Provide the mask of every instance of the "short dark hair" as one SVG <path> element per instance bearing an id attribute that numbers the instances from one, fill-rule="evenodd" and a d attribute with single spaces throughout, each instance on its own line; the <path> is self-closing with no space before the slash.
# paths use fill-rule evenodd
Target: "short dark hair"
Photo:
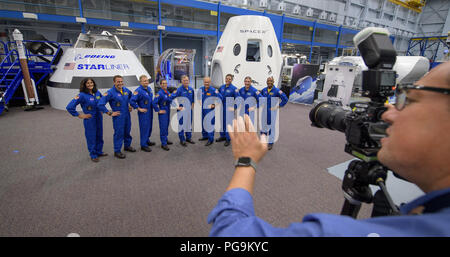
<path id="1" fill-rule="evenodd" d="M 122 78 L 122 79 L 124 78 L 120 75 L 115 75 L 113 78 L 113 82 L 117 81 L 116 80 L 116 78 Z"/>
<path id="2" fill-rule="evenodd" d="M 231 74 L 227 74 L 226 77 L 230 76 L 232 80 L 233 78 L 234 80 L 234 76 Z"/>
<path id="3" fill-rule="evenodd" d="M 90 79 L 93 82 L 94 86 L 92 92 L 95 93 L 98 91 L 97 88 L 96 84 L 94 80 L 92 78 L 88 77 L 89 78 L 84 78 L 80 83 L 80 92 L 89 93 L 89 89 L 87 89 L 86 84 Z"/>

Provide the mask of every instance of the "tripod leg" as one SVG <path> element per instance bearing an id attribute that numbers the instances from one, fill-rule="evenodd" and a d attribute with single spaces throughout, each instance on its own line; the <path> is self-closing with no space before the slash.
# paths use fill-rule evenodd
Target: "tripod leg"
<path id="1" fill-rule="evenodd" d="M 358 203 L 354 204 L 349 201 L 346 198 L 345 200 L 341 211 L 341 215 L 346 215 L 351 217 L 356 218 L 358 214 L 361 207 L 361 203 Z"/>

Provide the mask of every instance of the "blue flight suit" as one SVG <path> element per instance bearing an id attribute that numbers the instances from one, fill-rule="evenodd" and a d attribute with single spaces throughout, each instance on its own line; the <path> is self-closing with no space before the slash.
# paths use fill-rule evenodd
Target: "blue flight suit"
<path id="1" fill-rule="evenodd" d="M 82 109 L 85 114 L 90 114 L 93 116 L 88 119 L 84 119 L 83 122 L 85 130 L 85 135 L 87 143 L 87 147 L 89 152 L 92 159 L 98 158 L 98 156 L 104 152 L 102 151 L 104 142 L 103 139 L 103 122 L 102 115 L 97 106 L 98 103 L 102 97 L 101 93 L 98 90 L 94 95 L 82 92 L 81 92 L 73 99 L 69 103 L 66 108 L 69 113 L 73 116 L 77 117 L 80 114 L 76 111 L 76 107 L 79 103 Z"/>
<path id="2" fill-rule="evenodd" d="M 254 118 L 256 113 L 256 111 L 252 111 L 252 115 L 249 114 L 249 108 L 252 107 L 259 107 L 259 98 L 262 94 L 256 89 L 252 86 L 250 84 L 249 90 L 245 90 L 245 86 L 240 89 L 239 92 L 240 96 L 243 98 L 244 102 L 247 98 L 252 97 L 255 99 L 255 102 L 249 102 L 249 104 L 245 104 L 244 108 L 241 107 L 240 116 L 244 116 L 243 113 L 248 114 L 252 122 L 254 122 Z"/>
<path id="3" fill-rule="evenodd" d="M 129 101 L 132 95 L 131 91 L 125 87 L 122 87 L 123 94 L 119 91 L 114 86 L 106 92 L 101 99 L 98 104 L 98 109 L 104 113 L 109 112 L 105 106 L 108 102 L 113 112 L 120 111 L 120 115 L 118 116 L 112 117 L 113 122 L 114 134 L 114 152 L 116 153 L 121 152 L 122 144 L 123 144 L 125 148 L 130 147 L 132 140 L 132 138 L 130 134 L 131 130 L 131 118 L 129 108 Z"/>
<path id="4" fill-rule="evenodd" d="M 214 116 L 211 120 L 211 124 L 207 124 L 212 126 L 212 128 L 207 128 L 207 131 L 204 126 L 205 118 L 210 112 L 214 112 L 215 108 L 208 108 L 209 105 L 213 104 L 218 105 L 210 100 L 206 100 L 211 97 L 215 97 L 219 98 L 220 101 L 222 101 L 222 97 L 218 90 L 210 86 L 207 91 L 204 85 L 203 87 L 200 88 L 198 92 L 199 96 L 198 98 L 201 99 L 202 109 L 202 138 L 208 138 L 208 141 L 212 143 L 214 140 L 214 132 L 215 118 Z"/>
<path id="5" fill-rule="evenodd" d="M 163 110 L 167 111 L 163 114 L 158 113 L 160 132 L 160 138 L 162 146 L 166 146 L 167 145 L 168 135 L 168 131 L 170 119 L 170 106 L 172 102 L 172 94 L 167 91 L 160 89 L 156 94 L 152 104 L 153 104 L 153 108 L 156 112 L 160 112 L 158 111 Z"/>
<path id="6" fill-rule="evenodd" d="M 269 145 L 274 144 L 275 133 L 274 129 L 276 124 L 272 124 L 272 118 L 275 122 L 276 118 L 277 111 L 270 111 L 271 108 L 276 106 L 281 97 L 281 103 L 278 104 L 280 108 L 286 105 L 288 101 L 288 97 L 286 96 L 284 92 L 274 86 L 269 91 L 268 86 L 262 90 L 260 96 L 259 104 L 265 105 L 262 113 L 262 123 L 261 134 L 269 134 Z M 271 117 L 273 113 L 274 117 Z"/>
<path id="7" fill-rule="evenodd" d="M 230 138 L 228 132 L 226 132 L 227 125 L 232 125 L 232 121 L 234 118 L 234 111 L 233 113 L 233 117 L 231 120 L 227 120 L 227 113 L 231 112 L 231 111 L 227 109 L 230 107 L 235 109 L 237 108 L 235 104 L 228 106 L 226 106 L 226 100 L 228 97 L 232 97 L 234 101 L 237 97 L 239 97 L 240 96 L 239 91 L 233 84 L 231 84 L 227 87 L 226 83 L 219 88 L 219 92 L 222 96 L 222 129 L 220 133 L 220 137 L 222 138 L 226 138 L 227 141 L 230 141 Z"/>
<path id="8" fill-rule="evenodd" d="M 383 216 L 361 220 L 358 220 L 348 216 L 320 213 L 309 214 L 304 217 L 301 223 L 292 223 L 286 228 L 275 227 L 255 216 L 252 196 L 249 192 L 241 188 L 235 188 L 226 192 L 209 215 L 207 221 L 213 224 L 209 236 L 220 236 L 259 237 L 263 236 L 272 237 L 278 237 L 289 236 L 293 237 L 310 236 L 319 236 L 334 237 L 339 236 L 356 237 L 379 236 L 383 237 L 440 236 L 450 236 L 450 188 L 431 192 L 424 195 L 400 207 L 401 216 Z M 425 207 L 424 211 L 419 215 L 413 215 L 415 211 L 423 209 Z"/>
<path id="9" fill-rule="evenodd" d="M 138 111 L 139 124 L 140 132 L 140 141 L 141 147 L 148 147 L 148 142 L 152 132 L 153 114 L 153 94 L 151 88 L 148 86 L 146 90 L 141 84 L 134 92 L 130 100 L 130 104 L 133 108 L 137 109 L 138 107 L 147 109 L 147 112 L 143 113 Z"/>
<path id="10" fill-rule="evenodd" d="M 181 142 L 183 142 L 187 140 L 191 140 L 192 136 L 192 103 L 194 103 L 194 92 L 193 88 L 189 86 L 185 88 L 181 85 L 177 90 L 173 92 L 171 98 L 174 99 L 178 97 L 185 97 L 190 102 L 186 103 L 179 103 L 179 106 L 182 107 L 189 105 L 190 110 L 191 108 L 190 119 L 186 121 L 186 124 L 184 124 L 183 118 L 184 117 L 180 118 L 181 116 L 180 111 L 177 111 L 177 116 L 178 114 L 180 128 L 179 131 L 179 138 Z M 186 108 L 185 110 L 182 111 L 186 111 Z"/>

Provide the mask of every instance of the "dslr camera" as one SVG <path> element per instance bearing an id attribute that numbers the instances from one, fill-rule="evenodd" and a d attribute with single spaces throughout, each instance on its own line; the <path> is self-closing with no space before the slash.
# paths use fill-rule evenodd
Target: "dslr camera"
<path id="1" fill-rule="evenodd" d="M 345 151 L 361 160 L 352 161 L 345 173 L 342 188 L 346 199 L 341 214 L 356 217 L 362 202 L 370 203 L 374 200 L 368 184 L 379 185 L 384 193 L 392 209 L 388 213 L 393 213 L 396 209 L 387 193 L 383 188 L 388 169 L 378 162 L 377 154 L 381 146 L 380 139 L 384 137 L 388 124 L 381 120 L 381 115 L 387 110 L 384 104 L 388 98 L 394 94 L 396 82 L 396 72 L 392 70 L 396 60 L 396 52 L 389 37 L 388 31 L 381 28 L 367 28 L 356 34 L 353 40 L 359 51 L 368 69 L 362 72 L 362 96 L 367 97 L 371 101 L 363 102 L 355 102 L 350 104 L 351 108 L 343 107 L 331 101 L 318 103 L 310 112 L 309 116 L 313 126 L 320 128 L 327 128 L 331 130 L 337 130 L 345 133 L 346 140 Z"/>

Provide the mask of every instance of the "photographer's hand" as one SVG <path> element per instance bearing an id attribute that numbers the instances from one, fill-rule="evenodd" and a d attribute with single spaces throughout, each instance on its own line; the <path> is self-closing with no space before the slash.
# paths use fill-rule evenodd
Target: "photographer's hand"
<path id="1" fill-rule="evenodd" d="M 257 133 L 248 115 L 245 115 L 245 120 L 239 116 L 237 120 L 233 120 L 233 128 L 228 124 L 228 131 L 231 139 L 232 149 L 235 160 L 241 157 L 250 157 L 255 163 L 259 162 L 268 150 L 267 138 L 265 135 L 261 135 L 261 139 L 258 138 Z M 253 194 L 253 189 L 255 170 L 251 167 L 237 167 L 228 187 L 226 191 L 236 188 L 242 188 Z"/>

